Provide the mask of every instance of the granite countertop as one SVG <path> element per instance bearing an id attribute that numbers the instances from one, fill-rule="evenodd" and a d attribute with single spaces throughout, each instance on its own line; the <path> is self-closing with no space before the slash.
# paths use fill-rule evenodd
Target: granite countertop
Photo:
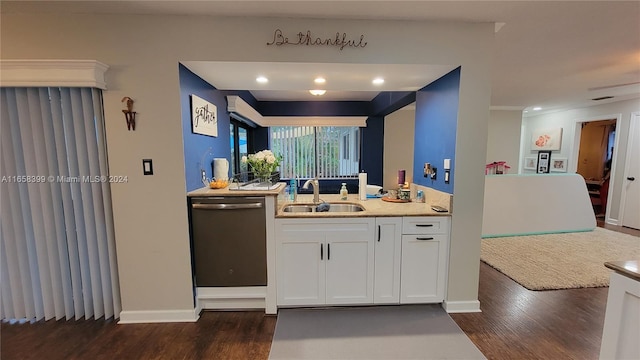
<path id="1" fill-rule="evenodd" d="M 367 199 L 363 201 L 359 200 L 358 194 L 349 194 L 347 201 L 341 201 L 339 194 L 319 194 L 322 201 L 334 203 L 352 203 L 359 204 L 366 210 L 357 212 L 314 212 L 310 213 L 296 212 L 282 212 L 283 207 L 293 203 L 287 199 L 283 191 L 287 184 L 280 182 L 275 189 L 267 190 L 238 190 L 229 187 L 222 189 L 212 189 L 205 187 L 187 193 L 187 197 L 218 196 L 277 196 L 277 205 L 276 218 L 312 218 L 377 217 L 406 216 L 450 216 L 451 212 L 436 212 L 431 209 L 431 205 L 447 205 L 445 204 L 432 204 L 428 201 L 425 203 L 411 202 L 405 203 L 396 203 L 384 201 L 380 198 Z M 295 204 L 313 204 L 313 195 L 309 194 L 298 194 Z"/>
<path id="2" fill-rule="evenodd" d="M 314 212 L 310 213 L 300 212 L 282 212 L 283 207 L 294 202 L 278 199 L 277 218 L 311 218 L 352 217 L 419 216 L 451 216 L 450 212 L 436 212 L 431 209 L 431 204 L 427 203 L 410 202 L 406 203 L 395 203 L 383 201 L 382 199 L 378 198 L 361 201 L 357 194 L 349 194 L 347 201 L 341 201 L 339 194 L 320 194 L 320 199 L 326 202 L 339 203 L 352 203 L 359 204 L 365 208 L 365 211 L 353 212 Z M 295 204 L 312 204 L 314 196 L 306 194 L 298 194 Z"/>
<path id="3" fill-rule="evenodd" d="M 187 193 L 187 197 L 206 196 L 276 196 L 280 194 L 287 184 L 282 182 L 278 183 L 276 188 L 269 190 L 264 189 L 256 190 L 238 190 L 232 187 L 237 186 L 233 184 L 223 189 L 213 189 L 206 187 L 201 188 Z"/>
<path id="4" fill-rule="evenodd" d="M 630 260 L 626 261 L 613 261 L 604 263 L 605 267 L 613 270 L 625 276 L 637 281 L 640 281 L 640 261 L 636 260 Z"/>

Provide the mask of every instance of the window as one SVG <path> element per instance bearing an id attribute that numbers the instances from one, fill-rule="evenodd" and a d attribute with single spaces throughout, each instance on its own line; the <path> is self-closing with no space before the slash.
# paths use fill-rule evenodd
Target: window
<path id="1" fill-rule="evenodd" d="M 235 120 L 230 121 L 230 136 L 231 158 L 230 164 L 232 176 L 242 172 L 246 173 L 248 171 L 247 164 L 240 161 L 242 157 L 247 155 L 252 147 L 249 140 L 251 133 L 250 134 L 251 129 L 245 124 Z"/>
<path id="2" fill-rule="evenodd" d="M 321 179 L 356 177 L 359 171 L 360 151 L 359 147 L 360 141 L 360 132 L 358 127 L 338 127 L 334 126 L 320 127 L 313 127 L 298 126 L 294 127 L 274 127 L 270 128 L 272 150 L 277 154 L 282 155 L 282 161 L 280 166 L 281 178 L 312 178 L 316 176 Z"/>

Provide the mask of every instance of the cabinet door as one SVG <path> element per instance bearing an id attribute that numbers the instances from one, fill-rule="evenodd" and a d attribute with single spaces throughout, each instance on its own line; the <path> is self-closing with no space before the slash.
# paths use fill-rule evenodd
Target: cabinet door
<path id="1" fill-rule="evenodd" d="M 325 259 L 326 273 L 326 304 L 371 304 L 373 300 L 373 265 L 374 261 L 373 238 L 374 218 L 348 219 L 350 221 L 330 225 L 331 227 L 327 230 L 326 237 L 327 251 Z"/>
<path id="2" fill-rule="evenodd" d="M 376 219 L 375 237 L 374 244 L 375 251 L 374 270 L 374 304 L 395 304 L 399 303 L 400 289 L 401 238 L 402 222 L 402 218 L 385 217 Z"/>
<path id="3" fill-rule="evenodd" d="M 324 232 L 312 226 L 305 227 L 283 224 L 276 222 L 277 246 L 277 262 L 276 266 L 277 288 L 277 305 L 320 305 L 325 303 L 325 264 L 323 260 L 326 256 L 326 246 L 324 242 Z"/>
<path id="4" fill-rule="evenodd" d="M 446 267 L 446 252 L 447 235 L 441 235 L 430 234 L 426 235 L 402 235 L 402 242 L 401 290 L 400 302 L 404 304 L 411 303 L 435 303 L 442 302 L 444 298 Z"/>

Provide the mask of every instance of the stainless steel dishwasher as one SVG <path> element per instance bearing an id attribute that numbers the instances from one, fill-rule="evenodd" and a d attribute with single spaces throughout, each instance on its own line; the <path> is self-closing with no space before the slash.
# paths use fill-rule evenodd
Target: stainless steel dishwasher
<path id="1" fill-rule="evenodd" d="M 265 202 L 264 197 L 193 197 L 190 202 L 191 206 L 190 213 L 193 265 L 195 277 L 195 286 L 200 287 L 261 286 L 266 285 L 267 278 L 266 271 L 266 233 Z"/>

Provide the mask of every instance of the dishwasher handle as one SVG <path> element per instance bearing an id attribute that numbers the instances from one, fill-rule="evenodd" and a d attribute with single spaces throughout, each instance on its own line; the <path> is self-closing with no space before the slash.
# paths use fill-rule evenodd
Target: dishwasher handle
<path id="1" fill-rule="evenodd" d="M 192 209 L 213 210 L 225 210 L 248 209 L 257 209 L 263 207 L 263 203 L 259 202 L 254 203 L 218 203 L 214 204 L 204 203 L 196 203 L 192 204 Z"/>

